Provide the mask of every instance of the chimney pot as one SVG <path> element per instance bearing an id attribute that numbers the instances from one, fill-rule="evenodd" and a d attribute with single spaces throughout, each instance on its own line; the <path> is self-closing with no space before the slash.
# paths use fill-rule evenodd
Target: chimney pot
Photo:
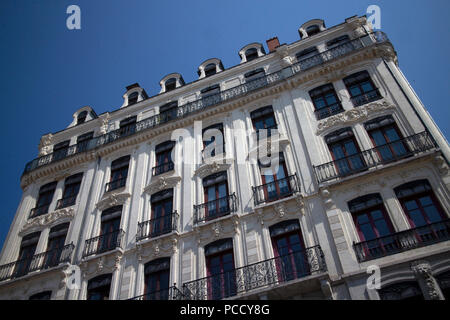
<path id="1" fill-rule="evenodd" d="M 269 52 L 273 52 L 280 44 L 278 38 L 279 37 L 273 37 L 273 38 L 266 40 L 267 45 L 269 50 Z"/>

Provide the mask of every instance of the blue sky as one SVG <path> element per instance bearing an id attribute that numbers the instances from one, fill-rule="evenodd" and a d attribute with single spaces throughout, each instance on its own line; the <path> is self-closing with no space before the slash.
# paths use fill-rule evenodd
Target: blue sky
<path id="1" fill-rule="evenodd" d="M 381 30 L 387 33 L 398 54 L 400 67 L 447 138 L 450 132 L 450 109 L 445 101 L 450 100 L 448 54 L 450 47 L 447 22 L 450 11 L 450 0 L 368 1 L 362 0 L 334 1 L 285 1 L 187 0 L 174 1 L 114 0 L 0 0 L 0 93 L 3 118 L 0 135 L 2 150 L 0 160 L 1 182 L 0 245 L 2 246 L 21 198 L 20 177 L 26 163 L 36 157 L 41 135 L 62 130 L 71 122 L 73 112 L 88 104 L 99 114 L 119 108 L 127 85 L 138 82 L 150 96 L 159 93 L 159 80 L 168 73 L 180 72 L 187 83 L 196 80 L 198 64 L 211 57 L 220 58 L 226 69 L 239 63 L 238 50 L 250 42 L 262 42 L 268 52 L 265 40 L 278 35 L 281 43 L 290 43 L 299 39 L 297 30 L 300 25 L 313 18 L 324 18 L 327 28 L 343 22 L 348 17 L 365 14 L 370 3 L 381 7 Z M 66 25 L 66 7 L 76 3 L 81 9 L 81 30 L 67 30 Z"/>

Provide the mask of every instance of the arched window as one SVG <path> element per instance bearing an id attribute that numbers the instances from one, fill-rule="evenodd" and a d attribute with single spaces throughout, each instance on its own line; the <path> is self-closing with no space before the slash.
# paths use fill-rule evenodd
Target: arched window
<path id="1" fill-rule="evenodd" d="M 83 111 L 79 113 L 77 117 L 77 125 L 85 122 L 87 115 L 87 111 Z"/>
<path id="2" fill-rule="evenodd" d="M 139 96 L 138 92 L 135 92 L 131 93 L 128 97 L 128 105 L 131 105 L 137 103 L 138 97 Z"/>
<path id="3" fill-rule="evenodd" d="M 109 300 L 110 296 L 110 290 L 112 278 L 112 274 L 104 274 L 106 275 L 101 275 L 89 280 L 87 288 L 87 300 Z"/>
<path id="4" fill-rule="evenodd" d="M 378 291 L 380 296 L 380 300 L 406 300 L 419 301 L 424 299 L 422 292 L 417 282 L 413 281 L 403 282 L 394 284 L 383 288 Z"/>
<path id="5" fill-rule="evenodd" d="M 169 294 L 170 266 L 170 258 L 161 258 L 149 262 L 144 266 L 145 282 L 144 293 L 143 300 L 168 300 L 170 296 Z"/>
<path id="6" fill-rule="evenodd" d="M 306 28 L 306 32 L 309 37 L 314 35 L 320 32 L 320 29 L 318 25 L 312 25 Z"/>
<path id="7" fill-rule="evenodd" d="M 214 75 L 216 72 L 216 64 L 211 63 L 207 65 L 206 66 L 204 69 L 205 74 L 206 78 L 208 76 Z"/>
<path id="8" fill-rule="evenodd" d="M 176 88 L 176 82 L 177 82 L 176 78 L 172 78 L 168 79 L 165 83 L 165 86 L 166 92 L 173 90 Z"/>
<path id="9" fill-rule="evenodd" d="M 250 48 L 245 51 L 246 60 L 249 61 L 251 61 L 257 58 L 258 58 L 258 52 L 256 48 Z"/>

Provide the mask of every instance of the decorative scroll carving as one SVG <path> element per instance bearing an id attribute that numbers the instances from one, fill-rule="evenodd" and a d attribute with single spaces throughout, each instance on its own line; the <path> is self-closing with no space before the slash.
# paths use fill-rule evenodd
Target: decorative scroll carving
<path id="1" fill-rule="evenodd" d="M 21 236 L 32 231 L 39 231 L 52 224 L 58 220 L 69 221 L 74 217 L 75 213 L 74 209 L 72 208 L 64 208 L 33 218 L 26 223 L 22 228 L 19 234 Z"/>
<path id="2" fill-rule="evenodd" d="M 110 207 L 111 207 L 124 204 L 131 195 L 128 193 L 112 193 L 100 201 L 96 204 L 97 209 L 101 210 L 102 211 Z"/>
<path id="3" fill-rule="evenodd" d="M 428 262 L 424 261 L 419 261 L 412 263 L 411 268 L 415 274 L 419 281 L 419 285 L 420 283 L 423 291 L 425 286 L 426 291 L 424 293 L 427 299 L 434 300 L 441 300 L 441 296 L 436 279 L 434 277 L 430 266 Z"/>
<path id="4" fill-rule="evenodd" d="M 181 177 L 177 176 L 173 176 L 169 177 L 161 176 L 162 177 L 153 178 L 151 182 L 148 186 L 144 188 L 143 192 L 150 194 L 150 195 L 165 189 L 173 188 L 181 181 Z"/>
<path id="5" fill-rule="evenodd" d="M 218 172 L 227 170 L 231 165 L 228 160 L 223 162 L 225 163 L 214 162 L 207 164 L 202 165 L 195 171 L 194 175 L 198 176 L 201 178 L 203 178 L 211 174 L 217 173 Z"/>
<path id="6" fill-rule="evenodd" d="M 39 156 L 44 156 L 50 153 L 51 153 L 50 146 L 52 145 L 53 141 L 53 136 L 50 132 L 50 134 L 44 135 L 41 138 L 40 143 L 38 147 L 39 151 Z"/>
<path id="7" fill-rule="evenodd" d="M 105 113 L 107 114 L 101 115 L 99 116 L 101 123 L 100 130 L 100 134 L 106 134 L 108 130 L 108 126 L 109 120 L 110 118 L 109 113 Z"/>

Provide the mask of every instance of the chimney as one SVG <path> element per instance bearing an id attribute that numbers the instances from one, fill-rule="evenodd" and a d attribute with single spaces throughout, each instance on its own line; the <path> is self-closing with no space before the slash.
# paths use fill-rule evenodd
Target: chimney
<path id="1" fill-rule="evenodd" d="M 275 50 L 280 44 L 278 38 L 279 37 L 273 37 L 273 38 L 266 40 L 267 45 L 269 50 L 269 53 L 275 51 Z"/>

